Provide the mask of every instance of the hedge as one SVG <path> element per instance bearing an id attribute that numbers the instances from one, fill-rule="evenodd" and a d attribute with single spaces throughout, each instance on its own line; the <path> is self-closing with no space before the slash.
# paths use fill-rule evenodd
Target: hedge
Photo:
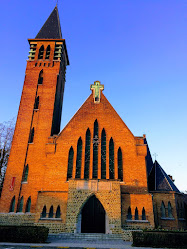
<path id="1" fill-rule="evenodd" d="M 45 227 L 39 226 L 0 226 L 0 242 L 7 242 L 34 243 L 43 243 L 47 240 L 49 229 Z"/>
<path id="2" fill-rule="evenodd" d="M 139 232 L 135 231 L 132 233 L 133 237 L 133 246 L 148 247 L 161 247 L 180 248 L 187 248 L 187 232 L 175 231 L 145 231 Z"/>

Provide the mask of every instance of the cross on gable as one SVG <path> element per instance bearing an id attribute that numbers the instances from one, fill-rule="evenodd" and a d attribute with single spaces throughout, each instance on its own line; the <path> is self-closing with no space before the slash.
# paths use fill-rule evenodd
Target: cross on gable
<path id="1" fill-rule="evenodd" d="M 100 103 L 101 95 L 101 91 L 104 90 L 104 85 L 102 85 L 101 86 L 100 81 L 95 81 L 94 84 L 90 85 L 90 89 L 91 89 L 93 93 L 94 103 Z"/>

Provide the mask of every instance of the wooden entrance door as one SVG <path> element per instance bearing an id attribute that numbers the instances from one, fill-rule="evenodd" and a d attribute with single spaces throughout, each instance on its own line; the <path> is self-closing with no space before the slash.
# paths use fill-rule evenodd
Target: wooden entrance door
<path id="1" fill-rule="evenodd" d="M 91 197 L 90 197 L 84 206 L 82 210 L 81 233 L 105 233 L 105 211 L 102 205 L 98 199 L 94 196 L 93 196 Z"/>

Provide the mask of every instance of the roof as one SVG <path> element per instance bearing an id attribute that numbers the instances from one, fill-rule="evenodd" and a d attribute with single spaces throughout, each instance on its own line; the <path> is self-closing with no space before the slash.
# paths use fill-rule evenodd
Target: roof
<path id="1" fill-rule="evenodd" d="M 154 164 L 152 168 L 148 177 L 149 191 L 175 191 L 180 193 L 180 192 L 171 179 L 166 173 L 156 160 L 155 160 Z"/>
<path id="2" fill-rule="evenodd" d="M 58 10 L 57 6 L 56 6 L 50 15 L 47 20 L 42 27 L 36 37 L 36 39 L 62 39 L 62 35 L 61 30 L 59 17 Z"/>

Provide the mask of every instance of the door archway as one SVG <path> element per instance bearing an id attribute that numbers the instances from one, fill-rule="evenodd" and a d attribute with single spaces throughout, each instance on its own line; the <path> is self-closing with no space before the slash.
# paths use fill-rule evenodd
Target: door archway
<path id="1" fill-rule="evenodd" d="M 105 233 L 105 215 L 106 217 L 105 211 L 101 203 L 96 197 L 95 195 L 91 197 L 90 197 L 84 206 L 82 210 L 81 230 L 81 233 Z"/>

